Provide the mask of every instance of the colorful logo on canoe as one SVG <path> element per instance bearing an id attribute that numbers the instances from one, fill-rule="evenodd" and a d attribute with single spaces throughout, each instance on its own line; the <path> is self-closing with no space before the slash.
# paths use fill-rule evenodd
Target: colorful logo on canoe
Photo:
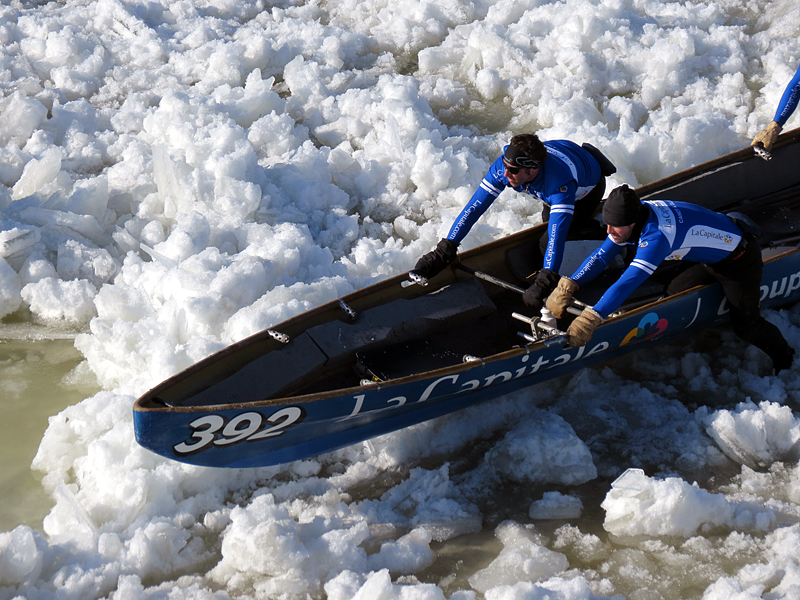
<path id="1" fill-rule="evenodd" d="M 637 327 L 630 331 L 625 337 L 620 345 L 623 346 L 631 342 L 650 339 L 660 334 L 666 330 L 668 323 L 667 319 L 660 319 L 656 313 L 648 313 L 642 318 Z"/>

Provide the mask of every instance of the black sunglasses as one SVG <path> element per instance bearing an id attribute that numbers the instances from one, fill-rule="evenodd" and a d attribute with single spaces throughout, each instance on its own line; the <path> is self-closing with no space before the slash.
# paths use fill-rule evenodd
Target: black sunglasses
<path id="1" fill-rule="evenodd" d="M 503 162 L 505 169 L 509 174 L 514 175 L 518 174 L 522 168 L 534 169 L 539 168 L 541 163 L 537 161 L 530 160 L 531 165 L 526 167 L 519 167 L 511 166 L 507 163 L 505 161 Z"/>

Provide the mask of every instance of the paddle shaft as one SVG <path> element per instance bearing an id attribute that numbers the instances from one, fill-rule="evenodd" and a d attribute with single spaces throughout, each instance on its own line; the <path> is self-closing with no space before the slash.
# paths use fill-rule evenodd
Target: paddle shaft
<path id="1" fill-rule="evenodd" d="M 500 287 L 516 292 L 520 294 L 524 294 L 525 290 L 522 288 L 499 279 L 486 273 L 474 270 L 462 264 L 458 264 L 457 268 L 476 277 L 492 283 Z"/>
<path id="2" fill-rule="evenodd" d="M 509 283 L 483 272 L 477 271 L 462 264 L 458 264 L 457 268 L 474 276 L 494 284 L 505 289 L 519 293 L 524 294 L 525 290 L 522 288 Z M 573 302 L 577 307 L 585 308 L 587 305 L 573 298 Z M 566 311 L 576 314 L 580 314 L 581 311 L 572 307 L 568 307 Z"/>

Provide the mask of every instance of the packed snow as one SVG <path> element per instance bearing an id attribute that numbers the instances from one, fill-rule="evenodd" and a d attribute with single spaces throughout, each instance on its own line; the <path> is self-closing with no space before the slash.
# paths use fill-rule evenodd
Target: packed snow
<path id="1" fill-rule="evenodd" d="M 641 185 L 745 146 L 771 119 L 784 88 L 800 63 L 800 10 L 795 1 L 538 0 L 308 0 L 9 0 L 0 9 L 0 318 L 77 334 L 75 344 L 103 391 L 52 416 L 32 465 L 55 504 L 38 529 L 24 524 L 0 534 L 0 599 L 385 600 L 798 599 L 800 593 L 800 421 L 791 408 L 800 398 L 800 367 L 772 376 L 766 356 L 736 339 L 727 327 L 525 390 L 470 409 L 313 459 L 261 469 L 231 470 L 197 468 L 156 456 L 134 442 L 131 404 L 147 389 L 217 350 L 292 316 L 413 266 L 445 233 L 511 135 L 523 132 L 596 144 L 618 165 L 612 184 Z M 540 222 L 540 204 L 510 190 L 503 193 L 463 242 L 468 249 Z M 800 349 L 800 308 L 764 312 Z"/>

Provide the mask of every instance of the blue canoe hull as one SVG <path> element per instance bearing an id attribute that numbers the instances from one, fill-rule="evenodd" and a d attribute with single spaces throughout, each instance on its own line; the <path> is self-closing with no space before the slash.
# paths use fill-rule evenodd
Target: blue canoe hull
<path id="1" fill-rule="evenodd" d="M 487 360 L 431 371 L 421 378 L 411 377 L 344 390 L 338 396 L 318 399 L 299 397 L 282 402 L 268 401 L 243 404 L 147 410 L 140 408 L 133 412 L 137 442 L 156 453 L 178 461 L 203 466 L 236 468 L 269 466 L 312 457 L 453 412 L 643 348 L 648 345 L 673 339 L 727 320 L 726 303 L 720 285 L 711 285 L 667 298 L 612 320 L 600 327 L 585 347 L 574 349 L 558 345 L 516 348 Z M 766 262 L 762 282 L 762 307 L 783 307 L 800 299 L 800 251 L 793 250 Z"/>

